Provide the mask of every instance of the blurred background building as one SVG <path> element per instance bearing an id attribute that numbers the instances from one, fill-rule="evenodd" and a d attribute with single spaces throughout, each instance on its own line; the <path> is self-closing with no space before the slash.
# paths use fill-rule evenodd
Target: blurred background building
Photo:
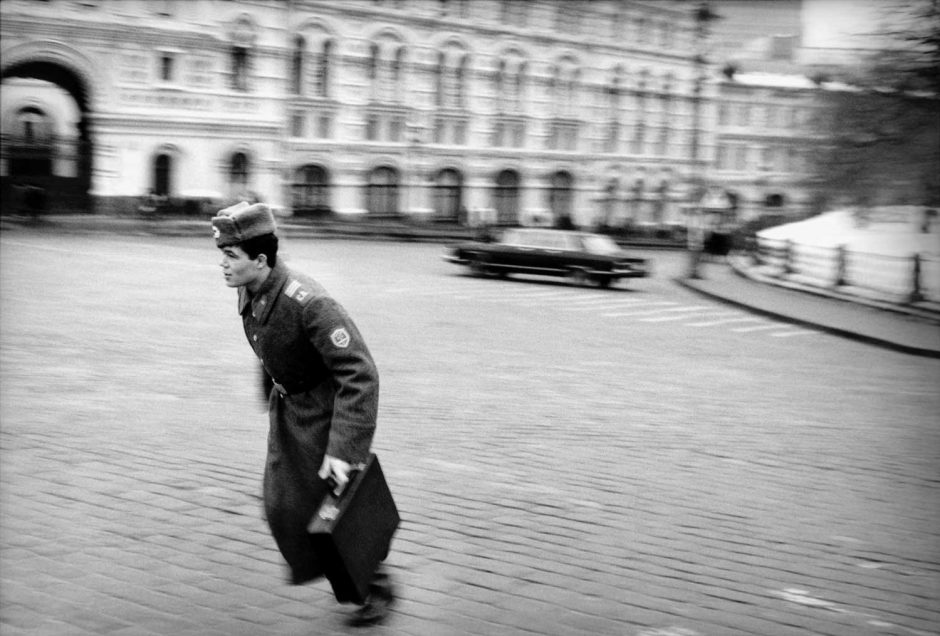
<path id="1" fill-rule="evenodd" d="M 255 196 L 298 216 L 403 217 L 467 224 L 643 225 L 665 227 L 684 223 L 683 213 L 704 183 L 725 188 L 743 217 L 770 209 L 798 213 L 813 204 L 803 160 L 816 140 L 808 124 L 821 84 L 806 80 L 802 46 L 806 4 L 825 0 L 715 0 L 703 14 L 704 3 L 686 0 L 6 0 L 2 1 L 2 178 L 5 209 L 41 195 L 43 209 L 121 213 L 172 205 L 195 214 L 207 206 Z"/>
<path id="2" fill-rule="evenodd" d="M 87 186 L 90 207 L 101 212 L 125 211 L 147 193 L 166 198 L 227 200 L 254 195 L 299 214 L 408 215 L 468 223 L 476 214 L 500 223 L 593 223 L 597 214 L 660 223 L 675 218 L 690 168 L 688 147 L 692 133 L 692 13 L 671 3 L 486 0 L 190 1 L 5 0 L 2 5 L 4 185 L 33 184 L 55 197 L 66 189 L 46 187 L 64 178 L 73 178 L 76 196 Z M 52 84 L 69 93 L 78 115 L 57 106 Z M 38 141 L 57 159 L 37 164 Z M 33 79 L 49 83 L 50 92 L 39 91 Z"/>

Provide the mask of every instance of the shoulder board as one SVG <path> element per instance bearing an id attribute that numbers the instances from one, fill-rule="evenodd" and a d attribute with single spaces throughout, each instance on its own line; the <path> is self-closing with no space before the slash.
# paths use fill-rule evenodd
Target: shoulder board
<path id="1" fill-rule="evenodd" d="M 302 302 L 311 296 L 311 292 L 302 283 L 295 279 L 290 279 L 284 289 L 283 293 L 290 298 L 298 302 Z"/>

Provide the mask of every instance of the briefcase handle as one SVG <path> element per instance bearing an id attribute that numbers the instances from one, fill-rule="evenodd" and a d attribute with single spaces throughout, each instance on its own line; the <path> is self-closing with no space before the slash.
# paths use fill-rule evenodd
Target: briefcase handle
<path id="1" fill-rule="evenodd" d="M 328 476 L 326 480 L 325 480 L 332 495 L 337 499 L 341 498 L 342 494 L 348 490 L 358 475 L 365 467 L 365 463 L 361 463 L 352 466 L 347 476 L 348 480 L 344 486 L 341 488 L 332 475 Z"/>

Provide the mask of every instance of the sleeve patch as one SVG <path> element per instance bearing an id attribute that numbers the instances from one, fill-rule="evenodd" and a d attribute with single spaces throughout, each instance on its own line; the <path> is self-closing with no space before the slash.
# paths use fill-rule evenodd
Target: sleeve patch
<path id="1" fill-rule="evenodd" d="M 349 346 L 351 338 L 346 328 L 340 327 L 331 332 L 330 337 L 331 341 L 336 347 L 345 349 Z"/>

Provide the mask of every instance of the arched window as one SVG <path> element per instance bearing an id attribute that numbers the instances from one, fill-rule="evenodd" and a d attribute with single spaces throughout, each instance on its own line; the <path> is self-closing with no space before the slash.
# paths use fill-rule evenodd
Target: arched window
<path id="1" fill-rule="evenodd" d="M 453 169 L 444 169 L 437 174 L 434 185 L 434 208 L 436 216 L 442 219 L 455 220 L 459 218 L 462 204 L 462 178 L 460 173 Z"/>
<path id="2" fill-rule="evenodd" d="M 229 183 L 231 188 L 234 193 L 239 194 L 247 191 L 248 187 L 250 172 L 249 160 L 246 154 L 242 152 L 237 152 L 232 155 L 229 167 Z"/>
<path id="3" fill-rule="evenodd" d="M 4 153 L 9 155 L 9 176 L 47 176 L 52 174 L 54 150 L 54 131 L 53 122 L 44 111 L 31 105 L 16 112 L 15 133 L 10 140 L 8 151 L 7 142 L 4 138 Z"/>
<path id="4" fill-rule="evenodd" d="M 607 93 L 608 126 L 606 138 L 604 142 L 604 147 L 606 152 L 614 152 L 618 151 L 620 131 L 620 120 L 622 88 L 621 84 L 622 67 L 616 66 L 613 71 L 610 82 L 606 89 Z"/>
<path id="5" fill-rule="evenodd" d="M 502 59 L 499 61 L 495 76 L 495 92 L 497 103 L 497 111 L 501 113 L 504 111 L 505 98 L 506 68 L 506 61 Z"/>
<path id="6" fill-rule="evenodd" d="M 235 21 L 229 34 L 231 43 L 230 56 L 230 76 L 231 88 L 238 91 L 248 91 L 252 62 L 251 58 L 257 33 L 257 27 L 251 18 L 246 13 Z"/>
<path id="7" fill-rule="evenodd" d="M 636 93 L 638 110 L 643 111 L 645 110 L 647 105 L 647 96 L 649 77 L 650 73 L 648 69 L 642 69 L 638 77 Z"/>
<path id="8" fill-rule="evenodd" d="M 366 206 L 369 213 L 376 215 L 397 215 L 399 211 L 399 186 L 400 180 L 398 171 L 390 167 L 377 167 L 370 173 L 367 188 L 367 199 Z"/>
<path id="9" fill-rule="evenodd" d="M 232 75 L 232 88 L 239 91 L 248 91 L 249 81 L 248 83 L 250 63 L 249 49 L 243 46 L 234 46 L 232 49 Z"/>
<path id="10" fill-rule="evenodd" d="M 379 46 L 375 43 L 370 44 L 370 55 L 368 72 L 368 76 L 371 81 L 375 81 L 377 79 L 378 75 L 380 60 L 380 53 Z"/>
<path id="11" fill-rule="evenodd" d="M 298 35 L 295 39 L 292 57 L 291 80 L 292 92 L 297 95 L 303 95 L 304 60 L 306 44 L 304 38 Z"/>
<path id="12" fill-rule="evenodd" d="M 663 79 L 663 85 L 661 97 L 663 113 L 669 114 L 673 109 L 673 96 L 672 92 L 674 87 L 674 75 L 668 72 Z"/>
<path id="13" fill-rule="evenodd" d="M 435 105 L 438 107 L 442 107 L 445 102 L 445 79 L 447 71 L 446 66 L 446 57 L 444 52 L 439 52 L 438 57 L 438 62 L 436 70 L 436 84 Z"/>
<path id="14" fill-rule="evenodd" d="M 645 150 L 646 134 L 646 127 L 643 121 L 640 121 L 635 124 L 633 137 L 631 141 L 631 153 L 636 154 L 643 154 Z"/>
<path id="15" fill-rule="evenodd" d="M 315 90 L 318 97 L 325 98 L 329 97 L 330 93 L 332 54 L 334 45 L 332 40 L 328 40 L 323 43 L 316 70 L 316 85 Z"/>
<path id="16" fill-rule="evenodd" d="M 331 212 L 330 201 L 330 194 L 329 175 L 324 167 L 310 164 L 301 167 L 296 170 L 292 187 L 292 207 L 295 213 L 303 215 L 324 214 Z"/>
<path id="17" fill-rule="evenodd" d="M 548 206 L 551 211 L 555 219 L 571 217 L 573 198 L 573 178 L 570 173 L 563 171 L 555 172 L 551 177 L 548 195 Z"/>
<path id="18" fill-rule="evenodd" d="M 162 153 L 155 157 L 153 167 L 154 171 L 153 178 L 153 193 L 159 196 L 169 196 L 171 192 L 172 157 L 168 154 Z"/>
<path id="19" fill-rule="evenodd" d="M 403 80 L 405 61 L 405 46 L 400 46 L 396 51 L 392 64 L 390 77 L 386 92 L 386 99 L 389 101 L 401 102 L 404 94 Z"/>
<path id="20" fill-rule="evenodd" d="M 49 143 L 52 137 L 52 123 L 43 111 L 33 106 L 29 106 L 19 110 L 16 117 L 18 133 L 20 138 L 18 141 L 28 144 Z"/>
<path id="21" fill-rule="evenodd" d="M 523 62 L 518 65 L 515 70 L 515 75 L 512 88 L 513 92 L 513 109 L 518 112 L 521 111 L 525 102 L 525 82 L 527 70 L 527 65 Z"/>
<path id="22" fill-rule="evenodd" d="M 577 116 L 575 109 L 577 108 L 578 88 L 580 84 L 580 71 L 577 69 L 572 69 L 567 78 L 565 85 L 564 101 L 565 107 L 565 114 L 569 116 Z"/>
<path id="23" fill-rule="evenodd" d="M 467 54 L 456 44 L 451 43 L 448 47 L 438 52 L 435 72 L 436 86 L 435 104 L 440 108 L 453 109 L 460 109 L 465 107 L 466 81 L 466 72 L 469 61 Z"/>
<path id="24" fill-rule="evenodd" d="M 655 198 L 653 202 L 652 221 L 656 224 L 662 224 L 666 219 L 666 211 L 669 201 L 669 182 L 666 180 L 662 180 L 657 189 Z"/>
<path id="25" fill-rule="evenodd" d="M 578 98 L 578 89 L 580 78 L 580 71 L 575 65 L 575 61 L 570 58 L 565 58 L 555 65 L 550 82 L 550 93 L 556 109 L 556 115 L 567 117 L 577 117 Z"/>
<path id="26" fill-rule="evenodd" d="M 645 195 L 645 185 L 643 179 L 637 179 L 631 188 L 630 195 L 630 199 L 632 214 L 632 220 L 635 222 L 643 220 L 643 216 Z"/>
<path id="27" fill-rule="evenodd" d="M 466 86 L 467 68 L 469 63 L 469 59 L 468 55 L 463 55 L 460 59 L 457 70 L 456 105 L 459 108 L 466 108 Z"/>
<path id="28" fill-rule="evenodd" d="M 497 212 L 497 223 L 503 225 L 513 225 L 518 222 L 519 214 L 520 180 L 518 173 L 512 170 L 503 170 L 496 176 L 493 198 L 493 206 Z"/>

